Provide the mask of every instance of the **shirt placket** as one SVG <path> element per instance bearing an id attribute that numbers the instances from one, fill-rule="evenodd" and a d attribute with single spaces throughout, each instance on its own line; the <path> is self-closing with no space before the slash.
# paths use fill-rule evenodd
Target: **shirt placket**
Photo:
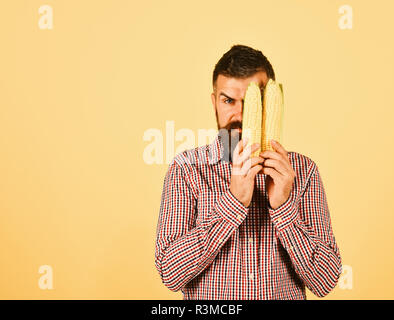
<path id="1" fill-rule="evenodd" d="M 256 228 L 258 228 L 258 212 L 256 209 L 255 203 L 252 201 L 248 216 L 245 221 L 245 238 L 244 247 L 247 254 L 246 265 L 246 276 L 250 294 L 249 299 L 259 299 L 260 281 L 261 275 L 259 271 L 258 256 L 258 250 L 257 235 Z"/>

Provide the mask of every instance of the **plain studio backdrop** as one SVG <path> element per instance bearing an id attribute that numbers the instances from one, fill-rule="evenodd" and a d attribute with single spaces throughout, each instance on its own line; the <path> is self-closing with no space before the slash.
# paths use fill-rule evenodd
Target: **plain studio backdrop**
<path id="1" fill-rule="evenodd" d="M 166 123 L 173 123 L 175 133 L 182 129 L 189 129 L 197 135 L 198 129 L 216 129 L 215 117 L 210 99 L 212 71 L 216 62 L 233 44 L 245 44 L 261 50 L 273 64 L 278 81 L 283 83 L 285 102 L 283 146 L 290 151 L 296 151 L 313 159 L 318 165 L 327 195 L 334 233 L 339 246 L 345 271 L 339 285 L 324 299 L 394 299 L 394 277 L 393 239 L 394 205 L 393 96 L 394 48 L 392 40 L 394 3 L 390 0 L 364 1 L 279 0 L 275 1 L 66 1 L 6 0 L 0 6 L 0 158 L 0 299 L 182 299 L 181 292 L 173 293 L 162 284 L 154 265 L 155 236 L 164 176 L 168 166 L 166 159 L 168 140 L 178 146 L 182 143 L 166 135 Z M 164 142 L 162 163 L 147 164 L 142 155 L 152 141 L 143 141 L 144 133 L 161 132 Z M 342 5 L 352 9 L 352 29 L 341 29 Z M 308 298 L 315 299 L 309 291 Z"/>

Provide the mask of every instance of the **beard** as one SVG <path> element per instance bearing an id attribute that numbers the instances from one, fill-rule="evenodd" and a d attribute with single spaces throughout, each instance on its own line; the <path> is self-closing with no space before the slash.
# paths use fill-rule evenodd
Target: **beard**
<path id="1" fill-rule="evenodd" d="M 218 116 L 216 110 L 216 120 L 220 138 L 222 142 L 223 148 L 223 160 L 228 162 L 232 162 L 232 156 L 235 148 L 238 143 L 242 138 L 242 131 L 237 130 L 242 128 L 242 122 L 238 121 L 231 122 L 223 127 L 219 126 Z"/>

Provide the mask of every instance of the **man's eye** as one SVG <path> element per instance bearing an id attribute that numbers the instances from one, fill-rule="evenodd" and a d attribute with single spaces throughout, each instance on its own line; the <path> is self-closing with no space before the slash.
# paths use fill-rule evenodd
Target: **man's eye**
<path id="1" fill-rule="evenodd" d="M 227 104 L 231 103 L 233 100 L 234 99 L 228 99 L 230 98 L 226 99 L 223 101 Z"/>

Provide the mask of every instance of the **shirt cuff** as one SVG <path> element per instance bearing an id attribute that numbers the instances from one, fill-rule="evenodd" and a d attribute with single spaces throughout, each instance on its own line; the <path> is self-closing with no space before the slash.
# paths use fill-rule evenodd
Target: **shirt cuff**
<path id="1" fill-rule="evenodd" d="M 220 198 L 215 204 L 215 208 L 221 217 L 235 227 L 238 227 L 243 221 L 246 217 L 249 211 L 249 209 L 242 204 L 228 189 Z"/>
<path id="2" fill-rule="evenodd" d="M 268 210 L 272 221 L 277 230 L 280 231 L 284 229 L 296 221 L 298 217 L 298 210 L 295 199 L 295 194 L 293 190 L 292 190 L 288 199 L 282 204 L 277 208 L 273 209 L 270 205 L 268 200 Z"/>

